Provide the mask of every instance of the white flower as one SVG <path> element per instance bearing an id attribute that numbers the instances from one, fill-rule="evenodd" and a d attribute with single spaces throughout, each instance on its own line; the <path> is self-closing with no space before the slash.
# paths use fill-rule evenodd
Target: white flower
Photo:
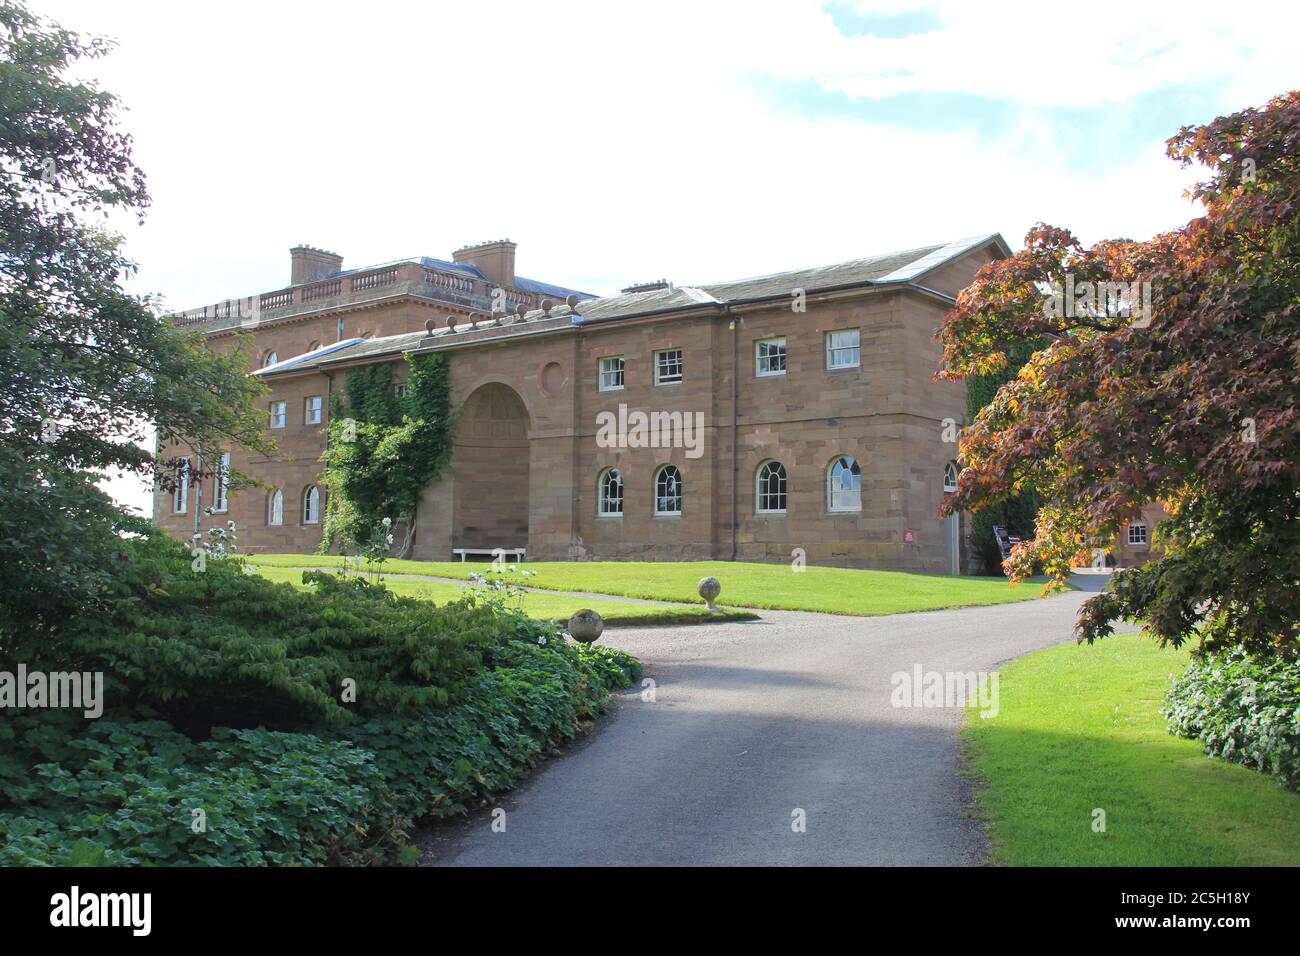
<path id="1" fill-rule="evenodd" d="M 386 541 L 388 545 L 392 545 L 394 542 L 394 535 L 390 534 L 386 536 Z"/>
<path id="2" fill-rule="evenodd" d="M 545 635 L 541 635 L 538 639 L 538 644 L 544 646 L 547 642 Z"/>
<path id="3" fill-rule="evenodd" d="M 391 527 L 392 523 L 392 519 L 390 517 L 386 517 L 382 519 L 382 523 L 385 528 Z"/>

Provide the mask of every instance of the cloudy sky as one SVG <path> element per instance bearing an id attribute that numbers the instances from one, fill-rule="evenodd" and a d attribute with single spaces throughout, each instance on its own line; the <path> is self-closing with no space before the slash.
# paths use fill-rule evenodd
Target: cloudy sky
<path id="1" fill-rule="evenodd" d="M 1036 220 L 1071 228 L 1086 242 L 1117 236 L 1141 238 L 1180 224 L 1195 212 L 1180 194 L 1192 177 L 1164 157 L 1164 140 L 1182 127 L 1262 102 L 1295 84 L 1300 4 L 1169 2 L 849 2 L 726 0 L 627 2 L 298 2 L 226 0 L 220 4 L 31 0 L 32 9 L 77 30 L 116 37 L 117 51 L 81 70 L 121 97 L 154 203 L 143 228 L 122 223 L 129 255 L 141 265 L 133 289 L 160 294 L 176 309 L 277 288 L 288 282 L 288 247 L 303 242 L 336 250 L 351 267 L 421 254 L 446 258 L 459 245 L 505 236 L 517 241 L 520 274 L 598 293 L 661 276 L 682 284 L 713 281 L 843 260 L 975 234 L 1001 232 L 1014 247 Z M 116 482 L 112 490 L 134 501 L 142 495 Z"/>

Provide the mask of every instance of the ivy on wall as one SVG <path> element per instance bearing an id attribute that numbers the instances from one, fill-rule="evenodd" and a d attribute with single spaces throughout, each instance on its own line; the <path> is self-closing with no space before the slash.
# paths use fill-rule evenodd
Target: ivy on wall
<path id="1" fill-rule="evenodd" d="M 1023 490 L 995 504 L 989 505 L 972 514 L 970 539 L 973 553 L 986 574 L 1001 575 L 1001 553 L 992 529 L 996 525 L 1006 527 L 1009 532 L 1028 540 L 1035 536 L 1035 523 L 1039 504 L 1038 497 L 1032 490 Z M 1040 344 L 1034 343 L 1017 343 L 1006 348 L 1007 362 L 1004 368 L 985 375 L 967 376 L 967 390 L 968 420 L 973 421 L 983 407 L 990 403 L 1002 384 L 1014 378 Z"/>
<path id="2" fill-rule="evenodd" d="M 328 446 L 321 459 L 325 466 L 320 481 L 329 491 L 321 553 L 337 547 L 352 550 L 372 539 L 386 516 L 404 528 L 404 539 L 395 555 L 402 558 L 409 551 L 422 490 L 441 475 L 450 460 L 453 426 L 451 411 L 449 370 L 445 358 L 439 354 L 407 355 L 408 377 L 405 390 L 399 395 L 394 387 L 392 363 L 363 366 L 349 372 L 343 391 L 332 398 Z"/>

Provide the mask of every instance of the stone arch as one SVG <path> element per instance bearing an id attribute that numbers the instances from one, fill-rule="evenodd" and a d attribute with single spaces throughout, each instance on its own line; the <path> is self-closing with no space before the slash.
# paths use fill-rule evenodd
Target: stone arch
<path id="1" fill-rule="evenodd" d="M 514 388 L 500 382 L 485 382 L 474 389 L 457 411 L 451 461 L 453 506 L 452 521 L 452 548 L 518 548 L 527 546 L 529 533 L 530 419 L 525 402 Z"/>

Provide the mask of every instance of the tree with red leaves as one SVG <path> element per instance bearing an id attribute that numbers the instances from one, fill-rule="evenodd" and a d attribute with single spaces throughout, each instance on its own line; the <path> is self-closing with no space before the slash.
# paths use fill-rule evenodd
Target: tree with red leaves
<path id="1" fill-rule="evenodd" d="M 1069 231 L 1041 224 L 1028 233 L 1023 251 L 984 267 L 944 320 L 942 378 L 960 378 L 1002 368 L 1013 345 L 1048 341 L 978 415 L 962 438 L 959 489 L 944 505 L 944 512 L 978 508 L 1031 488 L 1042 500 L 1035 537 L 1016 548 L 1005 569 L 1018 580 L 1040 563 L 1058 584 L 1152 500 L 1162 502 L 1169 514 L 1156 530 L 1157 555 L 1144 566 L 1115 573 L 1109 589 L 1084 603 L 1076 635 L 1088 643 L 1112 633 L 1114 622 L 1126 618 L 1140 623 L 1164 645 L 1196 639 L 1204 651 L 1240 644 L 1257 654 L 1300 655 L 1300 217 L 1300 91 L 1253 108 L 1181 131 L 1168 142 L 1168 155 L 1182 166 L 1201 165 L 1210 176 L 1190 191 L 1206 212 L 1180 229 L 1142 242 L 1119 239 L 1084 248 Z"/>

